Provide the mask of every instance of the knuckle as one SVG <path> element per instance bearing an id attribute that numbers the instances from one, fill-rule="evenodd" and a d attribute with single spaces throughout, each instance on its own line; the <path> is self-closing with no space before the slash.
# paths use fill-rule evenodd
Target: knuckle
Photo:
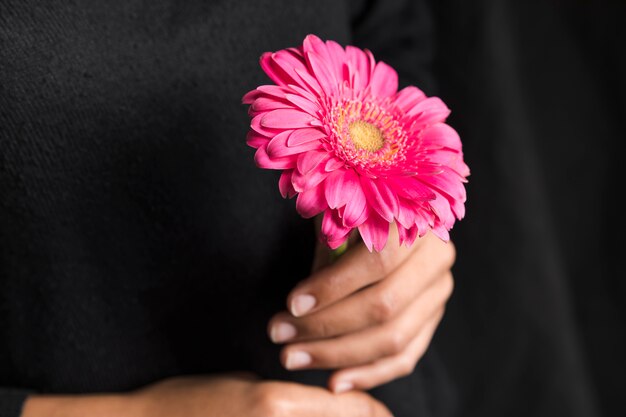
<path id="1" fill-rule="evenodd" d="M 251 395 L 252 406 L 259 416 L 274 417 L 281 417 L 286 416 L 285 412 L 287 408 L 286 406 L 285 399 L 280 394 L 280 390 L 275 389 L 273 386 L 262 384 L 256 388 Z"/>
<path id="2" fill-rule="evenodd" d="M 395 316 L 396 308 L 396 297 L 392 292 L 387 290 L 379 293 L 376 299 L 373 304 L 373 309 L 374 321 L 378 323 L 383 323 L 388 321 Z"/>
<path id="3" fill-rule="evenodd" d="M 397 330 L 392 330 L 388 335 L 386 339 L 386 355 L 395 355 L 399 354 L 405 350 L 407 343 L 407 337 L 405 333 Z"/>
<path id="4" fill-rule="evenodd" d="M 352 412 L 355 417 L 375 417 L 379 416 L 379 407 L 376 401 L 372 398 L 363 393 L 364 394 L 356 394 L 358 397 L 358 401 L 353 402 L 351 409 Z"/>
<path id="5" fill-rule="evenodd" d="M 342 288 L 345 284 L 348 279 L 344 274 L 336 273 L 330 273 L 326 272 L 328 273 L 321 274 L 319 278 L 315 282 L 315 290 L 323 297 L 332 298 L 332 295 L 337 292 L 337 288 Z"/>
<path id="6" fill-rule="evenodd" d="M 332 324 L 328 322 L 328 320 L 321 319 L 317 319 L 311 321 L 307 327 L 307 331 L 311 337 L 327 338 L 328 337 L 334 336 L 333 332 L 333 328 Z"/>
<path id="7" fill-rule="evenodd" d="M 417 361 L 408 355 L 402 355 L 399 359 L 398 370 L 399 374 L 398 376 L 402 377 L 407 376 L 413 373 L 415 369 L 416 363 Z"/>
<path id="8" fill-rule="evenodd" d="M 448 241 L 444 246 L 446 250 L 445 251 L 445 261 L 448 268 L 450 268 L 455 264 L 457 255 L 456 248 L 453 242 L 452 241 Z"/>
<path id="9" fill-rule="evenodd" d="M 455 284 L 453 275 L 450 271 L 446 276 L 443 283 L 444 289 L 443 288 L 445 298 L 447 299 L 450 298 L 454 291 Z"/>

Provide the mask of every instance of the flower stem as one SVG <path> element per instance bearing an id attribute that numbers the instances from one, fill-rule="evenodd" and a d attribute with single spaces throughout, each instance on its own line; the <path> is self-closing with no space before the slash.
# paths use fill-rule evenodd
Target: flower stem
<path id="1" fill-rule="evenodd" d="M 332 250 L 330 257 L 331 263 L 334 262 L 345 253 L 348 248 L 348 240 L 345 241 L 345 242 L 338 247 L 336 249 Z"/>

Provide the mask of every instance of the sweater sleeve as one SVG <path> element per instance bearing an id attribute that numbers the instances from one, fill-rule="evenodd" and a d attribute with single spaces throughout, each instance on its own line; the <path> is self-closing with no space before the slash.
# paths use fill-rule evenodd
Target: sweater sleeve
<path id="1" fill-rule="evenodd" d="M 21 414 L 23 405 L 27 397 L 32 392 L 25 390 L 0 387 L 0 417 L 19 417 Z"/>

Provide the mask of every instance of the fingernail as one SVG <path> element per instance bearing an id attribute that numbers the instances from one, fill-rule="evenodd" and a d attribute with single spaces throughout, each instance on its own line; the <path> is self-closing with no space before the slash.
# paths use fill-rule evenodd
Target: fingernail
<path id="1" fill-rule="evenodd" d="M 296 317 L 300 317 L 308 312 L 314 307 L 316 303 L 316 299 L 311 295 L 306 294 L 304 295 L 299 295 L 294 298 L 291 304 L 291 313 Z"/>
<path id="2" fill-rule="evenodd" d="M 280 322 L 272 325 L 270 332 L 270 336 L 271 340 L 275 343 L 280 343 L 291 339 L 295 337 L 297 332 L 295 326 L 289 323 L 285 322 Z"/>
<path id="3" fill-rule="evenodd" d="M 337 383 L 335 387 L 334 392 L 338 394 L 352 390 L 354 387 L 352 383 L 347 381 L 342 381 Z"/>
<path id="4" fill-rule="evenodd" d="M 296 351 L 288 354 L 285 367 L 290 370 L 293 369 L 297 369 L 309 365 L 312 361 L 311 355 L 306 352 L 302 351 Z"/>

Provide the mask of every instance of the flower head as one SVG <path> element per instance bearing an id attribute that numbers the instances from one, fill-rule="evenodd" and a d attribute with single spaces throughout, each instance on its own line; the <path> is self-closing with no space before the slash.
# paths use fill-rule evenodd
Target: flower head
<path id="1" fill-rule="evenodd" d="M 357 228 L 367 248 L 379 251 L 386 245 L 390 223 L 396 222 L 401 244 L 409 244 L 430 230 L 446 242 L 454 222 L 464 217 L 466 196 L 464 184 L 470 170 L 463 160 L 461 140 L 455 130 L 444 122 L 451 111 L 439 98 L 427 96 L 413 85 L 398 91 L 398 76 L 394 69 L 383 62 L 376 62 L 371 52 L 351 46 L 343 47 L 331 40 L 325 42 L 313 35 L 307 35 L 302 46 L 263 54 L 260 59 L 261 67 L 276 85 L 262 85 L 243 96 L 243 104 L 250 104 L 251 127 L 246 142 L 256 150 L 255 161 L 260 168 L 282 170 L 278 187 L 284 198 L 297 196 L 296 209 L 305 219 L 323 213 L 321 236 L 333 250 L 345 242 L 352 230 Z"/>

